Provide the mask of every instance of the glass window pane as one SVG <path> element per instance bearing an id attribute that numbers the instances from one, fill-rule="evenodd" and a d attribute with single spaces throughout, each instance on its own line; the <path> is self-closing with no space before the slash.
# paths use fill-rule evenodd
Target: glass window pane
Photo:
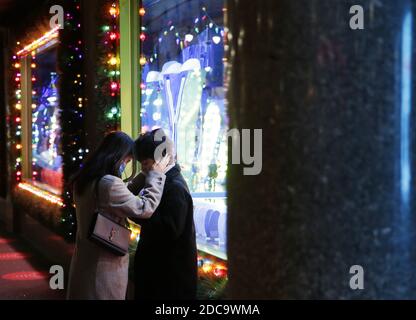
<path id="1" fill-rule="evenodd" d="M 38 54 L 32 61 L 37 67 L 33 69 L 32 80 L 33 82 L 32 91 L 32 175 L 34 182 L 42 184 L 42 187 L 52 192 L 59 194 L 62 188 L 62 158 L 60 154 L 60 147 L 61 129 L 59 120 L 60 114 L 59 98 L 57 87 L 58 80 L 57 67 L 57 56 L 56 47 Z"/>
<path id="2" fill-rule="evenodd" d="M 145 13 L 141 20 L 140 32 L 141 48 L 140 63 L 142 67 L 141 78 L 142 95 L 141 100 L 141 123 L 143 132 L 161 127 L 171 136 L 175 143 L 178 162 L 182 168 L 182 173 L 194 197 L 196 231 L 200 248 L 225 258 L 226 232 L 226 216 L 225 183 L 227 164 L 227 147 L 226 132 L 228 128 L 223 80 L 224 68 L 224 50 L 223 37 L 224 33 L 223 0 L 214 0 L 205 2 L 192 0 L 188 1 L 168 0 L 163 1 L 145 0 L 143 4 Z"/>

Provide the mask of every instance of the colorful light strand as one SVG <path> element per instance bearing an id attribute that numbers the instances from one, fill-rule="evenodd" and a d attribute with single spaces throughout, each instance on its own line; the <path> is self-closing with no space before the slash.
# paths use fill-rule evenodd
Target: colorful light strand
<path id="1" fill-rule="evenodd" d="M 220 262 L 216 259 L 212 257 L 213 258 L 208 258 L 199 254 L 197 263 L 198 265 L 198 272 L 200 276 L 209 276 L 219 278 L 227 278 L 228 274 L 228 270 L 226 266 L 225 262 Z M 128 228 L 130 229 L 131 233 L 131 241 L 136 242 L 140 239 L 140 226 L 135 225 L 130 223 Z"/>
<path id="2" fill-rule="evenodd" d="M 59 205 L 60 207 L 64 207 L 64 205 L 63 200 L 59 197 L 53 194 L 39 188 L 38 188 L 31 184 L 27 183 L 19 183 L 18 186 L 20 189 L 25 190 L 31 193 L 31 194 L 43 199 L 53 204 Z"/>
<path id="3" fill-rule="evenodd" d="M 102 80 L 99 89 L 101 94 L 97 97 L 103 102 L 99 103 L 105 107 L 106 127 L 105 129 L 107 132 L 120 129 L 120 120 L 121 116 L 120 103 L 120 69 L 119 46 L 120 37 L 119 28 L 119 8 L 118 1 L 111 0 L 105 6 L 107 8 L 104 13 L 101 38 L 101 53 L 103 57 L 103 62 L 102 71 L 98 73 Z"/>
<path id="4" fill-rule="evenodd" d="M 17 52 L 17 56 L 23 56 L 29 53 L 34 51 L 40 47 L 44 46 L 47 43 L 56 38 L 58 38 L 59 34 L 59 30 L 60 26 L 57 26 L 44 34 L 43 36 L 35 40 L 31 43 L 26 46 L 22 49 Z"/>
<path id="5" fill-rule="evenodd" d="M 83 50 L 80 0 L 65 1 L 65 16 L 64 29 L 59 30 L 59 26 L 50 30 L 34 41 L 22 48 L 19 41 L 17 44 L 20 48 L 16 50 L 17 54 L 13 56 L 13 80 L 15 93 L 12 105 L 16 106 L 11 111 L 9 123 L 11 129 L 14 148 L 15 168 L 15 182 L 17 189 L 29 192 L 32 196 L 44 199 L 48 202 L 63 208 L 61 221 L 63 226 L 57 229 L 67 238 L 73 238 L 76 228 L 75 209 L 73 205 L 72 195 L 66 184 L 61 197 L 50 193 L 28 182 L 22 182 L 22 150 L 30 146 L 22 145 L 21 134 L 21 126 L 22 94 L 20 69 L 22 64 L 19 59 L 30 54 L 30 66 L 33 70 L 32 75 L 32 85 L 37 81 L 36 72 L 37 64 L 35 63 L 36 55 L 40 48 L 46 48 L 58 42 L 58 51 L 60 56 L 67 59 L 58 59 L 58 70 L 62 71 L 61 86 L 66 90 L 60 90 L 61 100 L 61 120 L 62 130 L 61 143 L 63 159 L 64 182 L 68 182 L 68 178 L 79 169 L 83 159 L 88 150 L 85 146 L 85 135 L 83 121 L 84 115 L 83 110 L 85 98 L 83 92 Z M 32 89 L 32 101 L 36 101 L 36 91 Z M 32 170 L 32 175 L 34 179 L 38 173 Z M 37 105 L 33 103 L 31 107 L 35 110 Z"/>
<path id="6" fill-rule="evenodd" d="M 140 65 L 143 66 L 148 63 L 152 63 L 158 56 L 156 47 L 161 45 L 165 38 L 169 37 L 170 34 L 174 33 L 176 40 L 176 44 L 182 49 L 187 46 L 205 29 L 214 30 L 211 39 L 215 44 L 220 44 L 224 37 L 224 31 L 222 27 L 216 24 L 214 20 L 207 13 L 206 7 L 201 7 L 201 14 L 193 19 L 194 26 L 186 32 L 180 32 L 177 27 L 169 22 L 164 31 L 162 31 L 153 48 L 153 54 L 147 58 L 142 54 L 140 58 Z M 146 33 L 147 29 L 142 23 L 140 30 L 140 39 L 142 43 L 149 38 Z M 146 12 L 145 8 L 140 8 L 139 12 L 140 16 L 144 17 Z"/>
<path id="7" fill-rule="evenodd" d="M 216 261 L 202 256 L 198 256 L 198 265 L 199 275 L 202 276 L 206 275 L 210 276 L 214 276 L 218 278 L 227 278 L 228 276 L 228 270 L 225 264 L 225 263 Z"/>
<path id="8" fill-rule="evenodd" d="M 12 60 L 12 69 L 15 71 L 12 73 L 13 79 L 13 87 L 14 93 L 12 105 L 16 106 L 11 111 L 10 123 L 11 131 L 15 133 L 12 137 L 12 144 L 15 146 L 12 150 L 15 159 L 14 170 L 15 180 L 18 184 L 22 179 L 22 173 L 21 152 L 22 148 L 21 139 L 22 126 L 21 125 L 22 93 L 21 82 L 21 64 L 18 59 L 18 55 L 13 55 Z"/>
<path id="9" fill-rule="evenodd" d="M 66 90 L 60 90 L 61 112 L 61 128 L 63 133 L 61 137 L 62 153 L 63 160 L 64 188 L 62 196 L 65 207 L 62 211 L 61 222 L 61 231 L 67 240 L 74 240 L 76 232 L 76 217 L 72 191 L 69 182 L 70 177 L 79 170 L 82 165 L 84 157 L 88 154 L 89 150 L 86 147 L 85 135 L 84 104 L 87 101 L 85 97 L 84 90 L 85 75 L 84 72 L 84 53 L 82 15 L 82 1 L 78 0 L 74 0 L 66 2 L 65 15 L 65 27 L 61 32 L 61 51 L 66 59 L 60 59 L 60 68 L 62 75 L 60 82 L 60 87 Z"/>

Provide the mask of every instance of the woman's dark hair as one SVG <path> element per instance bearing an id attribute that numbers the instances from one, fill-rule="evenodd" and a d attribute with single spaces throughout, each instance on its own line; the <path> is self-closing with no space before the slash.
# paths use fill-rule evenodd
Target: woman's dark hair
<path id="1" fill-rule="evenodd" d="M 95 151 L 89 155 L 79 171 L 73 176 L 70 182 L 71 186 L 78 194 L 82 194 L 89 183 L 101 178 L 106 175 L 113 175 L 121 178 L 119 171 L 122 162 L 129 156 L 133 156 L 133 152 L 134 142 L 131 137 L 123 132 L 115 131 L 106 135 L 103 140 Z"/>

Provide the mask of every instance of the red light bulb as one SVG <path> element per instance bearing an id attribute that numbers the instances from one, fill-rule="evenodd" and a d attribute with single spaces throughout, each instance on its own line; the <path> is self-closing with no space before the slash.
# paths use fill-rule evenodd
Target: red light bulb
<path id="1" fill-rule="evenodd" d="M 111 32 L 109 36 L 109 38 L 113 41 L 117 39 L 117 33 L 113 32 Z"/>
<path id="2" fill-rule="evenodd" d="M 116 91 L 118 88 L 118 83 L 116 82 L 111 82 L 110 86 L 111 88 L 111 90 Z"/>

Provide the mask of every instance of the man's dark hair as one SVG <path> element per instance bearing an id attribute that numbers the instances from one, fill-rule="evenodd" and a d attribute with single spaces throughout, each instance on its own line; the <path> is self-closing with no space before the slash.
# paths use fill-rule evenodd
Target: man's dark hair
<path id="1" fill-rule="evenodd" d="M 135 157 L 138 161 L 142 161 L 146 159 L 150 159 L 155 160 L 155 152 L 157 147 L 163 143 L 167 144 L 165 148 L 162 153 L 162 156 L 164 156 L 168 153 L 172 153 L 172 143 L 170 139 L 165 134 L 162 129 L 155 129 L 146 133 L 142 133 L 139 137 L 135 142 L 134 147 L 134 151 Z M 155 139 L 155 136 L 158 131 L 158 136 L 162 139 Z"/>

